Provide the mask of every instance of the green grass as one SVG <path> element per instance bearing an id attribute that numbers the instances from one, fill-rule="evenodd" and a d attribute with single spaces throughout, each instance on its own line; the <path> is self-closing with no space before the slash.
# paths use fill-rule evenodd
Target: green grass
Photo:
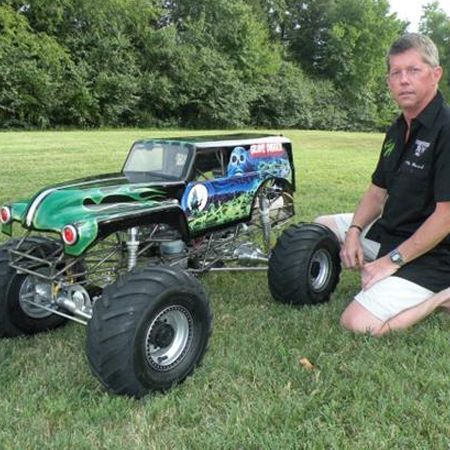
<path id="1" fill-rule="evenodd" d="M 203 278 L 214 309 L 214 332 L 202 366 L 184 383 L 164 395 L 160 394 L 138 401 L 108 394 L 90 373 L 84 351 L 85 328 L 73 324 L 54 332 L 30 338 L 4 339 L 0 342 L 0 449 L 59 448 L 104 449 L 173 449 L 446 449 L 450 449 L 450 397 L 449 318 L 437 313 L 410 330 L 380 339 L 350 335 L 337 325 L 340 314 L 359 286 L 358 274 L 345 272 L 330 303 L 316 307 L 294 308 L 276 304 L 269 295 L 265 274 L 247 274 L 210 274 Z M 27 196 L 41 186 L 71 178 L 119 170 L 132 140 L 143 137 L 178 135 L 183 132 L 121 130 L 117 131 L 0 133 L 0 201 Z M 307 221 L 322 213 L 353 210 L 370 177 L 382 140 L 381 134 L 285 131 L 294 142 L 297 186 L 297 219 Z M 307 357 L 316 368 L 312 371 L 306 370 L 298 361 Z"/>

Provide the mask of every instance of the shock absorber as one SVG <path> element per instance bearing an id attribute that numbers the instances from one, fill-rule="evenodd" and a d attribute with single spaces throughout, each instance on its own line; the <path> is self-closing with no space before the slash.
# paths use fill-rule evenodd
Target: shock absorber
<path id="1" fill-rule="evenodd" d="M 138 234 L 138 227 L 133 227 L 128 230 L 128 239 L 127 243 L 128 255 L 128 271 L 130 271 L 135 267 L 137 263 L 138 249 L 139 245 Z"/>
<path id="2" fill-rule="evenodd" d="M 270 239 L 271 231 L 270 214 L 270 210 L 269 201 L 267 197 L 264 192 L 259 195 L 260 219 L 262 230 L 265 249 L 267 253 L 270 251 Z"/>

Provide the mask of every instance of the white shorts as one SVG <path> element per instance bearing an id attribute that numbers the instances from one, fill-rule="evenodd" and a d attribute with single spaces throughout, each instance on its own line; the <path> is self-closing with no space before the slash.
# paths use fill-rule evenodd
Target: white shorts
<path id="1" fill-rule="evenodd" d="M 359 303 L 374 316 L 383 321 L 387 321 L 404 311 L 412 308 L 427 300 L 434 295 L 434 292 L 412 282 L 396 276 L 390 276 L 376 283 L 370 288 L 366 290 L 362 290 L 355 296 L 355 300 Z M 365 228 L 361 234 L 361 241 L 364 252 L 365 260 L 369 262 L 376 259 L 380 246 L 380 244 L 365 237 L 370 226 Z M 353 214 L 338 214 L 334 216 L 338 231 L 338 239 L 342 244 L 345 239 L 345 235 L 353 219 Z"/>
<path id="2" fill-rule="evenodd" d="M 390 276 L 376 283 L 367 290 L 362 290 L 355 296 L 355 300 L 371 313 L 371 314 L 384 322 L 389 320 L 401 313 L 418 305 L 432 297 L 434 292 L 410 281 L 396 276 Z"/>

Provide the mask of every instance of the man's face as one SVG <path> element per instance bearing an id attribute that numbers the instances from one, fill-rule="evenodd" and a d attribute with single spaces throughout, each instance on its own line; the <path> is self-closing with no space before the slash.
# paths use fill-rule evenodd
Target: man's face
<path id="1" fill-rule="evenodd" d="M 442 71 L 441 67 L 432 67 L 424 62 L 420 53 L 414 49 L 410 49 L 403 53 L 390 56 L 390 69 L 388 75 L 388 85 L 395 100 L 403 111 L 413 117 L 419 114 L 433 98 L 437 90 L 438 83 L 442 75 Z"/>

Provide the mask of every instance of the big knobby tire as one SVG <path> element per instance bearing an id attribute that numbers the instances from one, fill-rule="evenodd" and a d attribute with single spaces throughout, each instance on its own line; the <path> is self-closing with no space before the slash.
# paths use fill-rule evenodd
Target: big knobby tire
<path id="1" fill-rule="evenodd" d="M 31 275 L 18 273 L 9 266 L 9 250 L 17 245 L 19 240 L 13 239 L 0 247 L 0 337 L 14 337 L 24 335 L 30 335 L 56 328 L 66 323 L 67 319 L 52 313 L 46 310 L 30 304 L 24 300 L 31 299 L 35 302 L 45 304 L 50 303 L 51 295 L 51 284 Z M 29 237 L 21 245 L 21 251 L 26 251 L 35 256 L 44 259 L 57 249 L 57 244 L 54 240 L 43 237 Z M 33 269 L 45 271 L 45 267 Z"/>
<path id="2" fill-rule="evenodd" d="M 92 319 L 88 322 L 86 352 L 92 371 L 107 389 L 117 394 L 122 394 L 139 398 L 153 391 L 164 391 L 181 382 L 194 371 L 201 361 L 207 347 L 212 328 L 212 315 L 209 302 L 200 283 L 194 276 L 183 270 L 165 266 L 150 266 L 131 271 L 113 284 L 105 288 L 102 296 L 94 305 Z"/>
<path id="3" fill-rule="evenodd" d="M 284 231 L 278 240 L 271 253 L 269 260 L 268 276 L 269 288 L 274 299 L 282 303 L 298 305 L 311 305 L 329 301 L 330 297 L 338 282 L 341 269 L 339 253 L 340 248 L 336 236 L 324 225 L 303 223 L 290 226 Z"/>

